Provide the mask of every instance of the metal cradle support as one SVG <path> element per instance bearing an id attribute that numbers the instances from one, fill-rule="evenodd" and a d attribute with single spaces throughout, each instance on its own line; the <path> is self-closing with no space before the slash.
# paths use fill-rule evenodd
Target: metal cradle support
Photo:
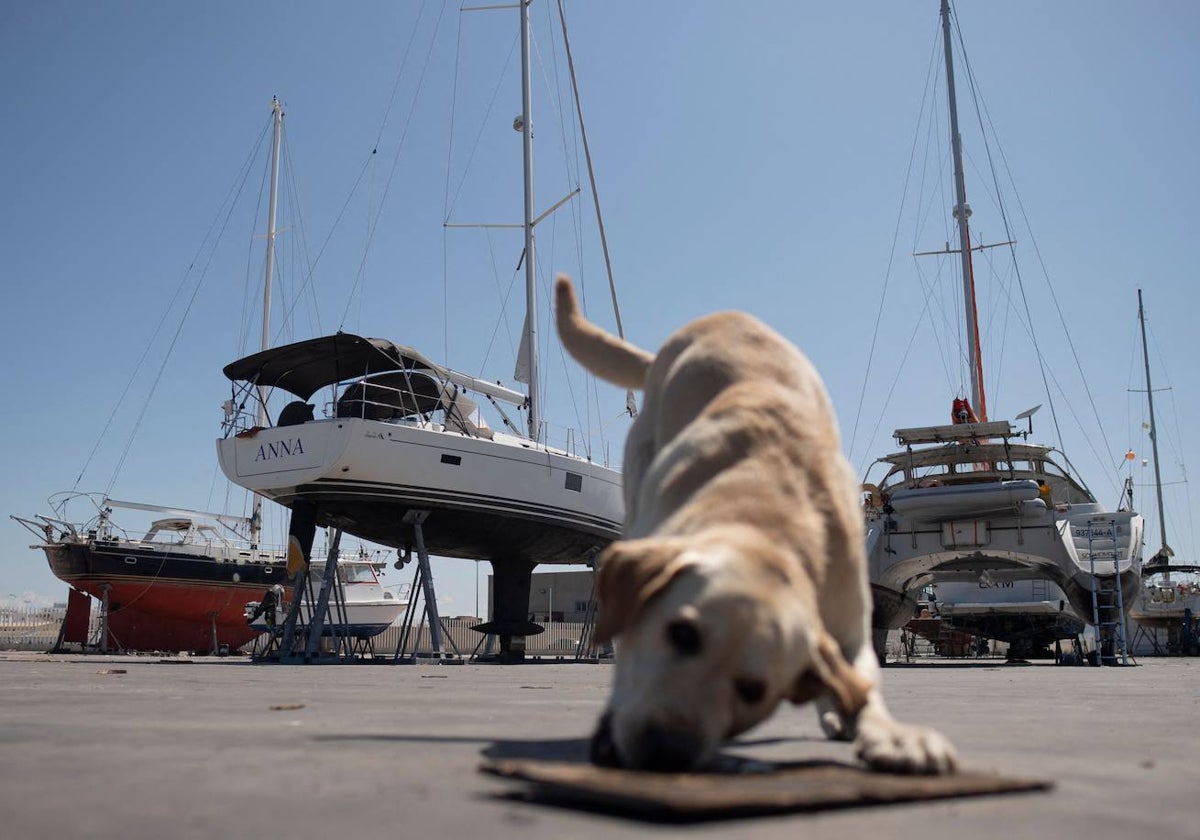
<path id="1" fill-rule="evenodd" d="M 331 593 L 339 593 L 340 589 L 338 582 L 337 571 L 340 547 L 341 529 L 335 529 L 329 543 L 329 549 L 323 575 L 322 587 L 311 613 L 309 623 L 307 644 L 304 655 L 306 661 L 318 656 L 328 614 Z M 339 622 L 331 623 L 337 642 L 337 654 L 341 653 L 341 640 L 345 635 L 344 631 L 346 626 L 344 618 L 340 622 L 341 633 L 337 633 Z M 334 594 L 335 600 L 340 604 L 342 599 L 339 594 Z"/>
<path id="2" fill-rule="evenodd" d="M 313 592 L 307 565 L 296 574 L 291 604 L 283 625 L 278 651 L 279 660 L 293 663 L 313 661 L 321 656 L 321 643 L 327 625 L 334 643 L 333 652 L 335 657 L 351 656 L 353 652 L 347 629 L 348 622 L 342 590 L 338 580 L 338 562 L 340 551 L 341 529 L 335 529 L 331 537 L 319 594 Z M 301 613 L 304 602 L 311 605 L 307 621 L 303 620 Z"/>
<path id="3" fill-rule="evenodd" d="M 429 511 L 409 510 L 402 521 L 412 526 L 417 556 L 417 567 L 411 592 L 409 605 L 404 617 L 394 659 L 400 661 L 414 661 L 419 639 L 412 639 L 412 628 L 417 622 L 418 612 L 416 605 L 419 592 L 424 604 L 424 612 L 429 629 L 433 657 L 442 661 L 454 661 L 444 647 L 447 638 L 444 634 L 438 609 L 434 584 L 428 553 L 423 534 L 423 524 L 430 515 Z M 413 653 L 409 655 L 407 650 L 411 638 Z"/>
<path id="4" fill-rule="evenodd" d="M 342 530 L 336 527 L 330 536 L 320 591 L 315 593 L 309 572 L 311 549 L 316 527 L 315 509 L 294 511 L 289 533 L 302 555 L 302 567 L 295 571 L 291 602 L 280 632 L 277 649 L 278 661 L 294 663 L 314 661 L 322 656 L 321 644 L 328 628 L 333 644 L 332 654 L 336 658 L 352 658 L 356 652 L 349 634 L 349 625 L 343 591 L 338 574 Z M 271 654 L 277 647 L 272 639 L 262 655 Z M 310 604 L 306 621 L 302 614 L 304 603 Z"/>
<path id="5" fill-rule="evenodd" d="M 280 658 L 291 657 L 295 650 L 297 635 L 296 630 L 302 603 L 305 597 L 305 590 L 309 579 L 307 562 L 304 568 L 296 573 L 292 591 L 292 595 L 289 609 L 284 621 L 279 649 Z"/>
<path id="6" fill-rule="evenodd" d="M 591 587 L 583 624 L 575 653 L 575 660 L 580 661 L 598 661 L 601 651 L 595 637 L 595 629 L 597 605 L 596 593 L 598 568 L 597 559 L 594 555 L 589 562 L 592 572 Z"/>
<path id="7" fill-rule="evenodd" d="M 216 656 L 223 655 L 219 639 L 216 621 L 217 611 L 210 611 L 208 615 L 210 619 L 210 634 L 211 638 L 210 649 L 210 654 Z"/>
<path id="8" fill-rule="evenodd" d="M 110 635 L 109 623 L 110 609 L 110 600 L 109 596 L 110 584 L 105 583 L 100 586 L 102 591 L 101 608 L 100 643 L 100 653 L 107 654 L 108 650 Z"/>
<path id="9" fill-rule="evenodd" d="M 290 608 L 284 622 L 280 647 L 280 658 L 293 655 L 296 641 L 296 626 L 306 585 L 309 579 L 308 571 L 316 528 L 317 510 L 314 504 L 306 502 L 298 502 L 293 505 L 289 525 L 288 558 L 288 572 L 295 575 Z"/>

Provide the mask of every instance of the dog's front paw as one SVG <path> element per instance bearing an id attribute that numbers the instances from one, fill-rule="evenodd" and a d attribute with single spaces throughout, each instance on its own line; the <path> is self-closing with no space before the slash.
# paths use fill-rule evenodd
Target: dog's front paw
<path id="1" fill-rule="evenodd" d="M 944 736 L 932 729 L 889 721 L 885 724 L 877 724 L 860 728 L 857 741 L 858 757 L 875 770 L 904 773 L 925 774 L 947 774 L 957 770 L 957 756 L 954 747 Z"/>
<path id="2" fill-rule="evenodd" d="M 855 739 L 855 729 L 849 724 L 842 715 L 835 710 L 819 710 L 818 719 L 823 732 L 828 739 L 839 741 L 850 741 Z"/>

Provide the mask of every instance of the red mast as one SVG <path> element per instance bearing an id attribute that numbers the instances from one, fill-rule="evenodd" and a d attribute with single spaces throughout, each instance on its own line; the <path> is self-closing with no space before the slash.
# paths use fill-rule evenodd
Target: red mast
<path id="1" fill-rule="evenodd" d="M 971 381 L 970 401 L 982 422 L 987 422 L 986 397 L 984 391 L 980 341 L 968 219 L 971 211 L 966 199 L 965 181 L 962 157 L 962 144 L 958 124 L 951 37 L 949 0 L 942 0 L 941 9 L 949 110 L 956 196 L 956 203 L 953 211 L 958 227 L 968 352 Z"/>

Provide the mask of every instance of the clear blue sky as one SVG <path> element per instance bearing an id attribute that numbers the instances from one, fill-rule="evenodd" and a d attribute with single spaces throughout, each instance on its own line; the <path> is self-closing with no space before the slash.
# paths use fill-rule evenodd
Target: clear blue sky
<path id="1" fill-rule="evenodd" d="M 0 271 L 4 287 L 2 388 L 9 401 L 0 513 L 45 513 L 48 494 L 72 488 L 144 352 L 147 357 L 78 488 L 107 488 L 135 423 L 142 423 L 111 490 L 116 497 L 198 508 L 242 507 L 219 477 L 213 446 L 228 386 L 219 369 L 257 343 L 259 158 L 247 181 L 238 213 L 220 211 L 267 122 L 272 94 L 285 102 L 292 193 L 282 223 L 280 301 L 294 296 L 320 252 L 310 288 L 280 341 L 342 327 L 416 346 L 465 370 L 505 379 L 512 373 L 508 331 L 496 328 L 497 284 L 508 285 L 520 249 L 507 235 L 443 234 L 449 163 L 456 221 L 516 221 L 517 92 L 509 52 L 516 36 L 515 11 L 468 13 L 434 2 L 83 3 L 10 1 L 0 5 Z M 651 348 L 689 318 L 724 307 L 753 311 L 801 346 L 822 370 L 837 408 L 856 466 L 890 450 L 892 428 L 945 422 L 959 375 L 941 362 L 954 328 L 921 316 L 922 290 L 909 252 L 941 247 L 948 236 L 948 200 L 915 197 L 921 162 L 945 163 L 921 141 L 907 196 L 925 216 L 924 227 L 897 220 L 938 31 L 937 0 L 856 3 L 567 2 L 568 18 L 628 336 Z M 1147 459 L 1136 334 L 1136 288 L 1147 295 L 1160 404 L 1165 479 L 1177 483 L 1200 459 L 1190 420 L 1200 413 L 1193 335 L 1197 304 L 1195 234 L 1200 227 L 1200 7 L 1192 2 L 964 2 L 957 8 L 969 59 L 1017 191 L 1006 196 L 1013 217 L 1027 216 L 1033 236 L 1017 230 L 1019 260 L 1040 346 L 1056 379 L 1062 442 L 1082 476 L 1108 505 L 1116 503 L 1116 464 L 1128 447 Z M 980 290 L 994 419 L 1046 401 L 1027 335 L 997 284 Z M 537 179 L 539 210 L 565 193 L 558 113 L 543 94 L 555 72 L 545 0 L 532 8 L 540 61 L 535 71 L 537 154 L 552 172 Z M 22 528 L 7 520 L 0 530 L 0 595 L 66 597 Z M 539 235 L 541 271 L 582 271 L 595 318 L 611 325 L 598 250 L 590 233 L 581 270 L 563 256 L 572 237 L 567 215 Z M 988 193 L 985 148 L 964 116 L 976 235 L 988 242 L 1004 236 Z M 474 612 L 473 564 L 440 559 L 434 567 L 444 611 Z M 1181 559 L 1196 546 L 1187 486 L 1171 484 L 1167 511 Z M 618 395 L 604 390 L 589 422 L 603 425 L 615 459 L 625 432 Z M 560 385 L 548 395 L 547 412 L 561 426 L 590 418 Z M 177 288 L 194 301 L 169 361 L 162 364 L 185 303 L 167 309 Z M 888 293 L 861 415 L 859 406 L 884 280 Z M 214 220 L 226 228 L 216 251 L 200 251 Z M 1139 507 L 1149 510 L 1149 472 L 1138 469 Z M 1035 419 L 1038 436 L 1057 444 L 1045 408 Z M 546 364 L 554 381 L 567 376 L 552 347 Z M 1060 305 L 1075 349 L 1066 343 L 1049 289 Z M 142 417 L 146 394 L 161 368 L 162 378 Z"/>

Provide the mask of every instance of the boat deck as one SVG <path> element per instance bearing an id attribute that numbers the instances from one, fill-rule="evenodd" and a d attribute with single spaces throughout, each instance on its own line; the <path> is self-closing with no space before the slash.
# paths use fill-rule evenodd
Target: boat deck
<path id="1" fill-rule="evenodd" d="M 350 838 L 438 837 L 611 838 L 662 836 L 768 838 L 956 838 L 1010 840 L 1014 837 L 1181 838 L 1195 836 L 1194 794 L 1200 783 L 1193 726 L 1200 675 L 1196 660 L 1143 659 L 1140 667 L 1121 668 L 940 664 L 891 666 L 884 670 L 885 696 L 898 718 L 937 725 L 957 744 L 964 768 L 1055 781 L 1054 791 L 710 823 L 672 829 L 594 813 L 541 806 L 508 797 L 509 787 L 476 771 L 484 757 L 579 758 L 613 677 L 610 665 L 530 664 L 519 666 L 269 666 L 238 659 L 177 659 L 0 653 L 4 780 L 0 800 L 8 837 L 227 838 L 231 837 Z M 737 752 L 767 760 L 823 758 L 852 762 L 852 747 L 823 740 L 812 710 L 787 707 L 742 740 Z"/>

